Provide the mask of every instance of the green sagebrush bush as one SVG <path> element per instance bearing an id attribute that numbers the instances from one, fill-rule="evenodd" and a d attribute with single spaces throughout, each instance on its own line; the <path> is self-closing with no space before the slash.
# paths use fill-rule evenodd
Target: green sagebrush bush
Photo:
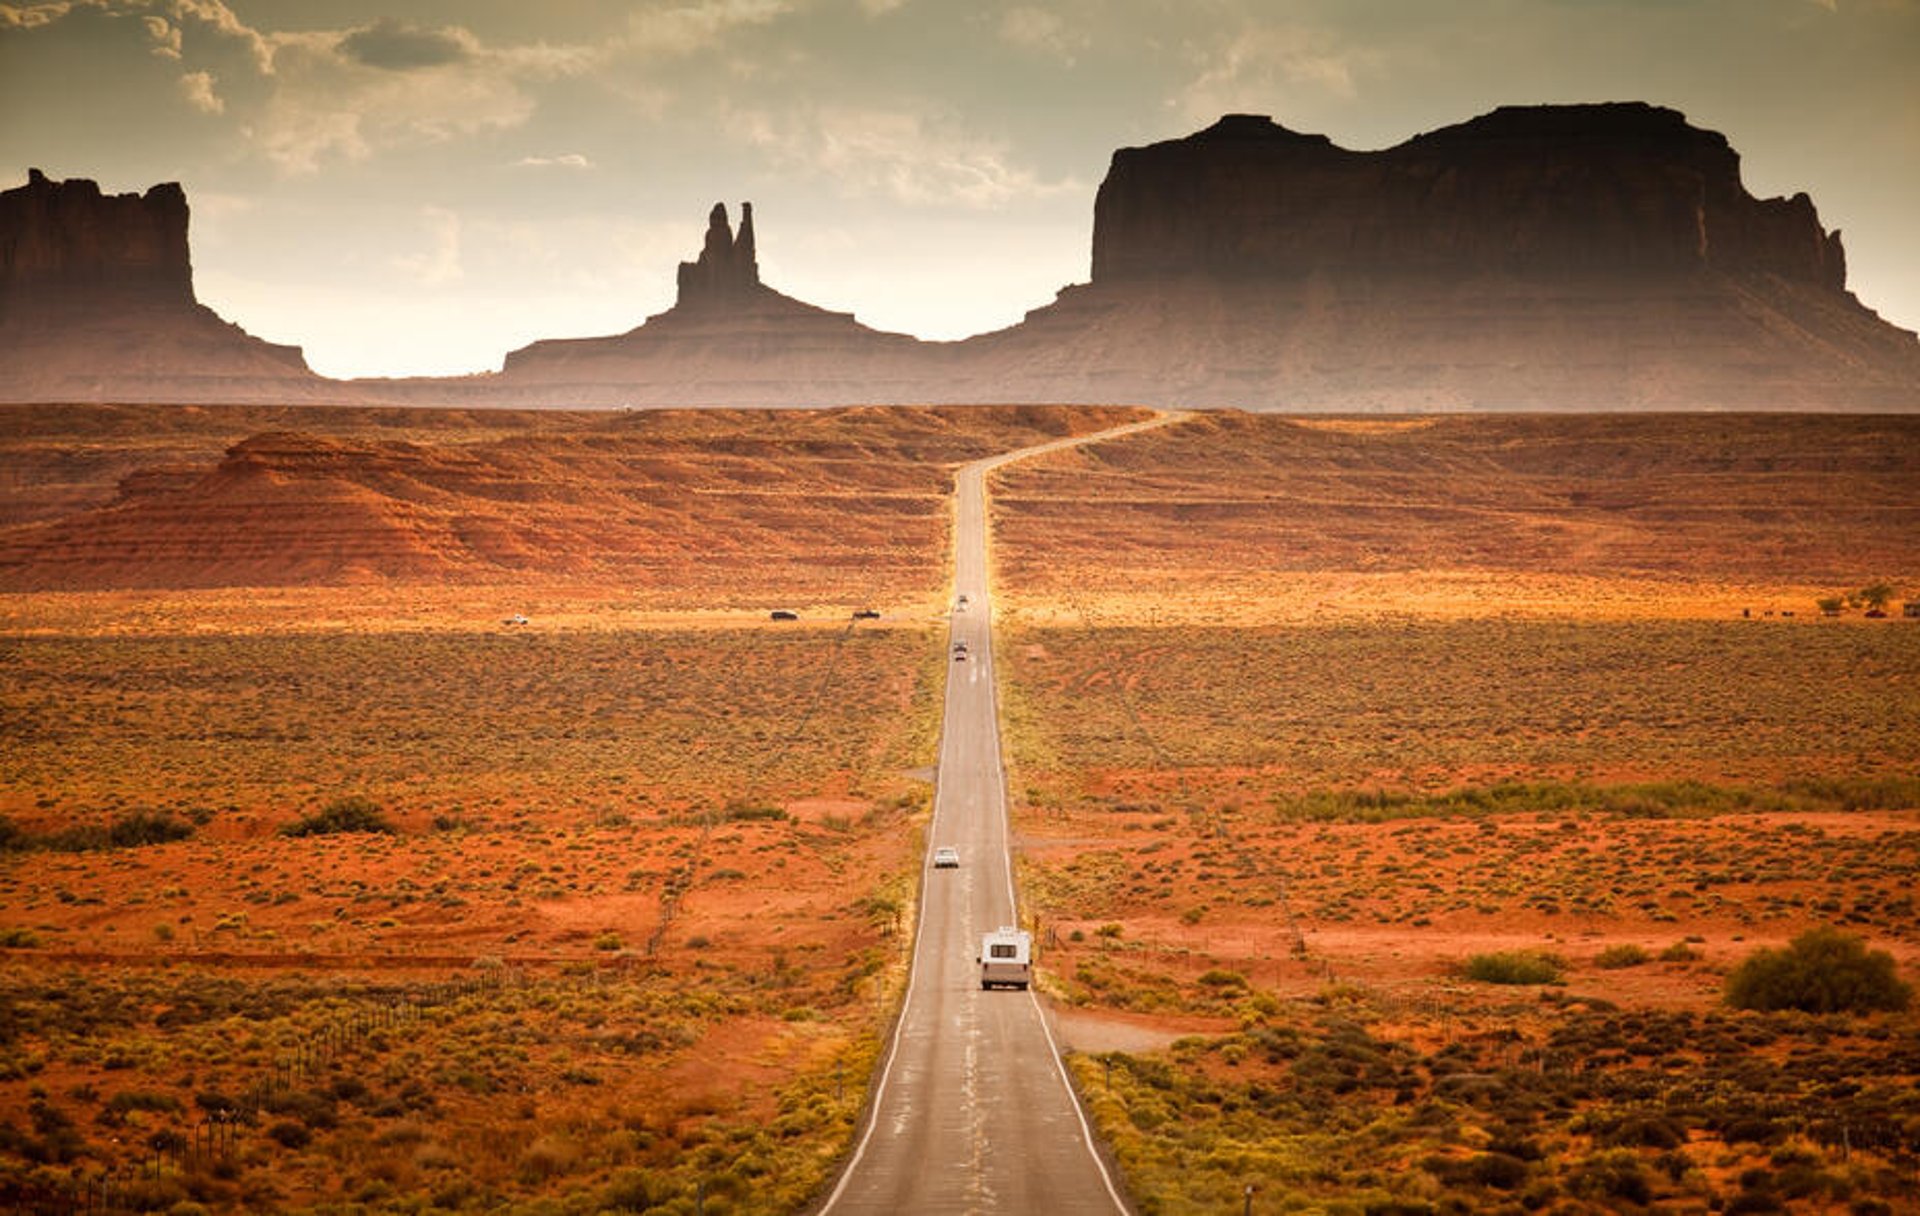
<path id="1" fill-rule="evenodd" d="M 1477 954 L 1469 957 L 1462 968 L 1466 978 L 1487 983 L 1517 985 L 1554 983 L 1559 980 L 1564 969 L 1564 961 L 1554 954 L 1537 951 L 1520 950 Z"/>
<path id="2" fill-rule="evenodd" d="M 393 833 L 395 829 L 370 799 L 358 794 L 333 800 L 317 812 L 304 816 L 281 829 L 282 836 L 297 837 L 355 832 L 362 833 Z"/>
<path id="3" fill-rule="evenodd" d="M 1640 965 L 1649 961 L 1653 956 L 1644 948 L 1636 944 L 1628 943 L 1620 943 L 1605 948 L 1595 959 L 1594 966 L 1603 969 L 1621 969 Z"/>
<path id="4" fill-rule="evenodd" d="M 0 818 L 0 852 L 38 850 L 53 852 L 84 852 L 162 844 L 185 839 L 194 834 L 193 825 L 164 811 L 136 810 L 119 815 L 107 824 L 77 824 L 47 833 L 28 832 L 9 819 Z"/>
<path id="5" fill-rule="evenodd" d="M 1728 977 L 1724 992 L 1726 1003 L 1736 1008 L 1762 1011 L 1795 1010 L 1813 1013 L 1856 1012 L 1905 1009 L 1911 1001 L 1912 988 L 1897 977 L 1893 957 L 1885 951 L 1870 951 L 1859 938 L 1828 926 L 1801 933 L 1784 950 L 1760 949 L 1748 957 Z"/>

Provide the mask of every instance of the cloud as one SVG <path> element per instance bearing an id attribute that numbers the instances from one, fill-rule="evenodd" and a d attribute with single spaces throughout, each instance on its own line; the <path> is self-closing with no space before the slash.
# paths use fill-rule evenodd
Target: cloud
<path id="1" fill-rule="evenodd" d="M 239 42 L 248 52 L 257 71 L 264 75 L 272 75 L 277 46 L 288 40 L 287 36 L 271 37 L 247 25 L 221 0 L 164 0 L 176 27 L 184 27 L 189 20 L 224 38 Z M 104 4 L 123 4 L 127 0 L 99 0 Z"/>
<path id="2" fill-rule="evenodd" d="M 1172 99 L 1175 106 L 1189 121 L 1208 121 L 1224 113 L 1241 111 L 1272 112 L 1275 106 L 1305 93 L 1349 101 L 1358 95 L 1358 79 L 1371 73 L 1382 56 L 1377 52 L 1349 45 L 1331 31 L 1296 25 L 1243 27 L 1222 45 L 1191 48 L 1192 56 L 1202 65 L 1197 75 Z"/>
<path id="3" fill-rule="evenodd" d="M 19 6 L 0 4 L 0 28 L 31 29 L 47 26 L 65 17 L 73 6 L 72 0 L 55 0 L 55 2 Z"/>
<path id="4" fill-rule="evenodd" d="M 997 31 L 1002 41 L 1021 50 L 1058 55 L 1071 64 L 1078 53 L 1084 51 L 1091 43 L 1091 37 L 1084 27 L 1072 25 L 1058 13 L 1031 6 L 1021 6 L 1006 10 L 1001 17 Z"/>
<path id="5" fill-rule="evenodd" d="M 269 104 L 259 122 L 242 127 L 242 134 L 250 138 L 259 152 L 278 169 L 288 174 L 309 174 L 317 172 L 324 161 L 335 158 L 351 160 L 365 159 L 372 150 L 361 129 L 360 115 L 350 110 L 317 108 L 307 105 L 296 105 L 277 100 Z"/>
<path id="6" fill-rule="evenodd" d="M 331 161 L 366 159 L 388 151 L 524 125 L 537 108 L 528 82 L 587 71 L 604 57 L 596 47 L 537 45 L 490 48 L 462 27 L 425 28 L 389 18 L 351 29 L 280 31 L 257 29 L 242 22 L 222 0 L 150 0 L 167 8 L 173 21 L 148 15 L 143 28 L 155 47 L 183 48 L 190 61 L 205 41 L 195 30 L 239 44 L 264 87 L 243 104 L 238 129 L 257 154 L 285 174 L 312 174 Z M 215 92 L 215 73 L 201 68 L 181 76 L 179 87 L 187 101 L 206 113 L 223 113 L 232 99 Z M 67 0 L 123 8 L 149 0 Z M 246 72 L 229 57 L 225 61 L 233 71 Z"/>
<path id="7" fill-rule="evenodd" d="M 569 169 L 587 169 L 593 167 L 593 162 L 585 155 L 578 153 L 564 153 L 553 156 L 526 156 L 513 163 L 518 167 L 555 167 Z"/>
<path id="8" fill-rule="evenodd" d="M 206 71 L 192 71 L 184 74 L 179 81 L 180 92 L 191 106 L 205 114 L 221 114 L 225 108 L 224 102 L 214 91 L 214 79 L 211 73 Z"/>
<path id="9" fill-rule="evenodd" d="M 422 286 L 440 286 L 460 279 L 464 274 L 461 257 L 462 222 L 458 214 L 443 208 L 425 207 L 420 211 L 428 229 L 429 248 L 419 252 L 394 259 L 394 267 Z"/>
<path id="10" fill-rule="evenodd" d="M 837 107 L 821 107 L 804 111 L 739 111 L 728 116 L 729 128 L 736 138 L 760 149 L 783 172 L 816 174 L 831 179 L 843 192 L 886 195 L 896 202 L 919 206 L 948 205 L 971 209 L 994 209 L 1014 201 L 1077 189 L 1076 182 L 1045 182 L 1031 170 L 1011 163 L 1006 147 L 996 141 L 971 136 L 908 111 L 890 111 Z"/>
<path id="11" fill-rule="evenodd" d="M 168 58 L 177 59 L 181 58 L 182 44 L 182 35 L 179 28 L 170 24 L 163 16 L 147 15 L 142 20 L 154 44 L 153 50 L 154 54 Z"/>
<path id="12" fill-rule="evenodd" d="M 650 8 L 629 18 L 627 44 L 631 49 L 678 55 L 688 55 L 717 46 L 729 32 L 737 28 L 765 24 L 783 16 L 792 9 L 791 0 L 697 0 L 697 2 L 662 8 Z"/>
<path id="13" fill-rule="evenodd" d="M 339 48 L 348 58 L 367 66 L 395 71 L 403 71 L 444 66 L 466 59 L 474 52 L 475 40 L 471 34 L 457 27 L 434 30 L 382 17 L 371 26 L 355 30 L 340 39 Z"/>

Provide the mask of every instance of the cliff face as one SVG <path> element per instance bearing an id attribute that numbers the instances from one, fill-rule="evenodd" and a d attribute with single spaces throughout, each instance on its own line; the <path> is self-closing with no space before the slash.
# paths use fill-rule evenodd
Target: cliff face
<path id="1" fill-rule="evenodd" d="M 193 301 L 185 248 L 186 204 L 175 186 L 108 200 L 90 183 L 34 180 L 0 201 L 0 400 L 335 400 L 447 405 L 753 406 L 981 402 L 1135 403 L 1296 410 L 1527 409 L 1920 409 L 1920 340 L 1881 319 L 1846 291 L 1842 241 L 1824 229 L 1808 196 L 1759 200 L 1746 191 L 1729 141 L 1664 108 L 1624 104 L 1506 108 L 1375 153 L 1350 151 L 1255 116 L 1233 115 L 1187 138 L 1116 152 L 1095 204 L 1091 276 L 1012 328 L 954 343 L 924 343 L 788 297 L 760 281 L 752 206 L 744 205 L 737 233 L 716 203 L 696 259 L 679 265 L 676 305 L 621 335 L 540 341 L 508 354 L 497 376 L 341 383 L 310 376 L 296 349 L 257 342 Z"/>
<path id="2" fill-rule="evenodd" d="M 1010 330 L 972 340 L 981 364 L 1019 366 L 1041 399 L 1084 400 L 1092 396 L 1285 409 L 1920 408 L 1920 344 L 1848 294 L 1840 236 L 1823 230 L 1809 198 L 1757 200 L 1740 183 L 1738 158 L 1721 135 L 1691 127 L 1679 113 L 1636 103 L 1503 109 L 1380 152 L 1353 152 L 1252 116 L 1230 116 L 1193 137 L 1117 152 L 1097 198 L 1091 279 Z"/>
<path id="3" fill-rule="evenodd" d="M 513 400 L 732 404 L 1003 401 L 1120 402 L 1306 410 L 1474 409 L 1920 408 L 1920 344 L 1847 294 L 1840 235 L 1824 231 L 1808 196 L 1757 200 L 1741 184 L 1738 157 L 1722 135 L 1692 127 L 1674 110 L 1627 104 L 1506 108 L 1378 152 L 1354 152 L 1256 116 L 1233 115 L 1188 138 L 1117 152 L 1096 200 L 1091 277 L 1010 329 L 951 344 L 913 343 L 791 301 L 758 283 L 749 213 L 737 238 L 716 206 L 699 260 L 681 265 L 677 307 L 622 337 L 537 345 L 511 355 L 495 389 Z"/>
<path id="4" fill-rule="evenodd" d="M 40 307 L 96 307 L 102 304 L 194 304 L 187 237 L 188 209 L 184 191 L 174 182 L 154 186 L 143 195 L 104 196 L 93 181 L 51 182 L 36 168 L 27 186 L 0 194 L 0 300 L 0 319 L 13 310 Z"/>
<path id="5" fill-rule="evenodd" d="M 19 401 L 90 400 L 260 400 L 313 395 L 326 384 L 308 370 L 298 347 L 265 343 L 222 319 L 195 300 L 188 243 L 189 209 L 179 184 L 158 184 L 142 194 L 105 195 L 92 180 L 53 181 L 34 169 L 26 186 L 0 193 L 0 399 Z"/>
<path id="6" fill-rule="evenodd" d="M 1844 289 L 1844 259 L 1838 234 L 1823 232 L 1808 196 L 1757 201 L 1741 185 L 1738 158 L 1722 135 L 1693 128 L 1675 111 L 1637 104 L 1506 108 L 1380 152 L 1350 152 L 1319 136 L 1295 134 L 1260 116 L 1232 115 L 1190 138 L 1116 152 L 1096 202 L 1092 273 L 1095 285 L 1191 276 L 1228 280 L 1296 278 L 1316 273 L 1365 276 L 1511 276 L 1534 279 L 1668 277 L 1705 271 L 1762 272 L 1833 290 Z"/>

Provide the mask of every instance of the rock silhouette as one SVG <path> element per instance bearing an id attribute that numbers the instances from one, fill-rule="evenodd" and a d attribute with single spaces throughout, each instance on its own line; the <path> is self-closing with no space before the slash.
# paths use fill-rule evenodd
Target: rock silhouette
<path id="1" fill-rule="evenodd" d="M 752 224 L 752 203 L 743 203 L 741 228 L 737 236 L 732 232 L 724 204 L 716 203 L 710 213 L 708 229 L 702 251 L 694 262 L 680 264 L 677 283 L 678 291 L 677 304 L 684 308 L 725 308 L 751 299 L 761 290 Z"/>
<path id="2" fill-rule="evenodd" d="M 544 340 L 508 354 L 498 382 L 472 385 L 505 401 L 530 404 L 735 405 L 817 404 L 842 400 L 875 401 L 916 370 L 923 344 L 906 335 L 884 334 L 859 324 L 851 314 L 833 312 L 793 299 L 759 282 L 751 202 L 743 204 L 739 233 L 731 229 L 724 204 L 715 203 L 698 259 L 679 264 L 676 305 L 625 334 L 603 338 Z M 388 382 L 411 399 L 438 399 L 436 387 Z"/>
<path id="3" fill-rule="evenodd" d="M 1068 287 L 1016 326 L 953 343 L 921 342 L 788 297 L 760 281 L 751 203 L 736 232 L 716 203 L 697 259 L 679 264 L 676 305 L 621 335 L 539 341 L 507 355 L 499 374 L 461 378 L 332 382 L 308 376 L 295 350 L 256 342 L 193 303 L 184 249 L 185 201 L 174 187 L 105 202 L 90 183 L 33 183 L 0 197 L 0 247 L 9 248 L 0 335 L 33 334 L 34 358 L 0 352 L 0 400 L 99 399 L 107 390 L 152 400 L 327 400 L 413 404 L 751 406 L 1052 401 L 1303 410 L 1510 409 L 1920 409 L 1920 339 L 1882 319 L 1848 292 L 1841 234 L 1824 230 L 1810 197 L 1755 199 L 1740 181 L 1739 158 L 1723 135 L 1691 126 L 1679 112 L 1641 103 L 1508 107 L 1377 152 L 1356 152 L 1254 115 L 1231 115 L 1186 138 L 1117 151 L 1096 198 L 1088 282 Z M 40 319 L 64 309 L 78 335 L 115 325 L 136 358 L 97 343 L 75 356 Z M 91 199 L 60 206 L 88 219 L 49 224 L 49 189 Z M 200 344 L 192 362 L 166 358 L 184 339 Z"/>
<path id="4" fill-rule="evenodd" d="M 54 181 L 35 168 L 25 186 L 0 193 L 0 400 L 218 400 L 309 396 L 326 391 L 329 383 L 311 374 L 298 347 L 261 342 L 202 306 L 194 296 L 188 241 L 189 211 L 185 193 L 177 183 L 157 184 L 142 194 L 105 195 L 90 179 Z"/>
<path id="5" fill-rule="evenodd" d="M 763 309 L 743 289 L 710 310 L 687 293 L 734 263 L 721 209 L 699 263 L 682 266 L 680 306 L 627 335 L 567 347 L 594 351 L 593 364 L 555 362 L 550 342 L 510 355 L 498 389 L 517 402 L 746 405 L 998 401 L 1122 402 L 1299 410 L 1749 408 L 1920 408 L 1920 344 L 1847 293 L 1841 235 L 1824 231 L 1809 196 L 1758 200 L 1741 185 L 1738 156 L 1721 134 L 1692 127 L 1679 112 L 1640 103 L 1506 108 L 1378 152 L 1355 152 L 1253 115 L 1231 115 L 1187 138 L 1117 151 L 1096 199 L 1089 283 L 1070 287 L 1019 325 L 954 344 L 913 343 L 841 320 L 831 333 L 801 312 Z M 697 342 L 669 341 L 684 312 L 702 317 Z"/>
<path id="6" fill-rule="evenodd" d="M 1771 274 L 1813 286 L 1844 290 L 1845 269 L 1839 234 L 1823 232 L 1808 196 L 1758 201 L 1740 183 L 1738 158 L 1722 135 L 1693 128 L 1674 110 L 1635 104 L 1509 107 L 1376 153 L 1344 150 L 1322 136 L 1293 133 L 1263 116 L 1231 115 L 1190 138 L 1117 152 L 1096 201 L 1092 270 L 1095 285 L 1198 275 L 1221 280 L 1288 279 L 1314 274 L 1461 279 L 1498 275 L 1530 280 L 1655 279 L 1710 271 Z"/>

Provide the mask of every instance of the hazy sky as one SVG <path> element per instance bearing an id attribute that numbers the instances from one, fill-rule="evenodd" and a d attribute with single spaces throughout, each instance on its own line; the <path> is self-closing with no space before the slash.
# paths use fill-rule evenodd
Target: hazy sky
<path id="1" fill-rule="evenodd" d="M 1896 324 L 1920 325 L 1920 0 L 1125 0 L 1013 3 L 926 0 L 6 0 L 0 3 L 0 188 L 24 183 L 29 166 L 122 193 L 177 179 L 188 189 L 198 296 L 257 336 L 303 345 L 315 369 L 334 375 L 443 373 L 497 368 L 504 352 L 537 338 L 620 333 L 672 303 L 675 263 L 696 253 L 712 202 L 754 201 L 763 281 L 786 293 L 887 329 L 946 339 L 1003 327 L 1088 275 L 1093 196 L 1114 148 L 1186 135 L 1230 111 L 1261 113 L 1353 148 L 1379 148 L 1509 103 L 1644 100 L 1671 106 L 1732 140 L 1754 194 L 1811 193 L 1827 227 L 1843 229 L 1854 292 Z"/>

